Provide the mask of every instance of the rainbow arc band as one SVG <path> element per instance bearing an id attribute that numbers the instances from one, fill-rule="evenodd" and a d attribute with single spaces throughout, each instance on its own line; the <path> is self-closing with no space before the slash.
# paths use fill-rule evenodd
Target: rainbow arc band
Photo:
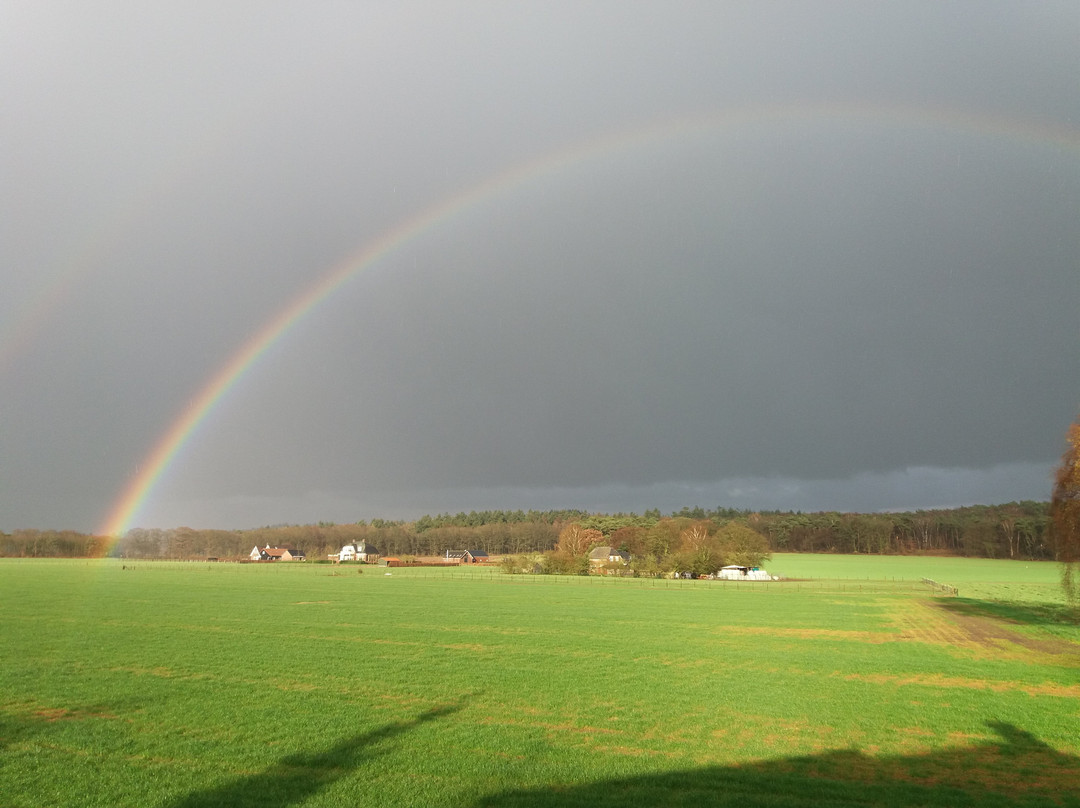
<path id="1" fill-rule="evenodd" d="M 204 384 L 185 410 L 168 426 L 117 498 L 98 534 L 118 539 L 130 528 L 163 476 L 197 432 L 199 426 L 269 348 L 282 339 L 293 326 L 354 277 L 463 212 L 560 169 L 581 165 L 602 156 L 694 134 L 727 133 L 747 126 L 789 122 L 826 123 L 943 131 L 1056 148 L 1080 154 L 1080 130 L 1022 119 L 988 116 L 947 108 L 825 103 L 799 103 L 793 104 L 750 106 L 671 119 L 595 137 L 536 157 L 513 166 L 432 205 L 356 250 L 330 269 L 247 340 Z"/>

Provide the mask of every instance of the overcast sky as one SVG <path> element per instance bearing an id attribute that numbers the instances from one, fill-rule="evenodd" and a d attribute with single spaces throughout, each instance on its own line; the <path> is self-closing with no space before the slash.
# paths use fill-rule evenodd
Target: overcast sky
<path id="1" fill-rule="evenodd" d="M 156 444 L 244 343 L 349 257 L 400 227 L 407 234 L 284 332 L 208 413 L 149 492 L 134 525 L 242 528 L 283 522 L 342 521 L 486 508 L 678 509 L 685 505 L 814 510 L 910 509 L 1049 498 L 1050 475 L 1080 404 L 1080 7 L 1075 2 L 629 3 L 57 3 L 38 1 L 0 4 L 0 528 L 100 529 Z"/>

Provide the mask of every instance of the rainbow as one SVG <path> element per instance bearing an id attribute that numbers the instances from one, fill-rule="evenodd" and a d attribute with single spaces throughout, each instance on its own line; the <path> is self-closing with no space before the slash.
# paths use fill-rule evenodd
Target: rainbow
<path id="1" fill-rule="evenodd" d="M 117 540 L 130 528 L 164 474 L 196 433 L 200 425 L 253 365 L 299 321 L 360 273 L 458 215 L 500 195 L 560 169 L 574 167 L 605 154 L 639 148 L 646 145 L 696 133 L 727 132 L 748 126 L 787 121 L 819 121 L 895 128 L 943 130 L 1058 148 L 1071 152 L 1080 152 L 1080 130 L 1022 119 L 986 116 L 948 108 L 799 103 L 793 104 L 754 106 L 671 119 L 588 139 L 510 167 L 427 208 L 356 250 L 330 269 L 248 339 L 204 384 L 187 408 L 168 426 L 114 504 L 99 533 Z"/>

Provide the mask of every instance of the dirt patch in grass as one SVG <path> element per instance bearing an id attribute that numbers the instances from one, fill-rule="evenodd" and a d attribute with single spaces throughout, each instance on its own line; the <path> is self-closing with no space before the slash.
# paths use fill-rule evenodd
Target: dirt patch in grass
<path id="1" fill-rule="evenodd" d="M 547 732 L 570 733 L 589 736 L 594 735 L 602 735 L 619 736 L 626 735 L 626 731 L 586 725 L 580 726 L 568 722 L 556 723 L 537 721 L 523 721 L 503 717 L 487 716 L 479 721 L 480 725 L 491 726 L 515 726 L 541 729 Z"/>
<path id="2" fill-rule="evenodd" d="M 1069 655 L 1080 659 L 1080 647 L 1070 642 L 1057 638 L 1033 638 L 1006 627 L 1002 620 L 983 615 L 948 609 L 949 618 L 969 637 L 970 641 L 984 647 L 998 649 L 1004 643 L 1017 645 L 1036 653 L 1054 655 Z M 934 603 L 937 608 L 941 610 L 941 604 Z"/>
<path id="3" fill-rule="evenodd" d="M 895 686 L 900 685 L 912 685 L 950 689 L 986 690 L 993 692 L 1021 692 L 1035 696 L 1053 696 L 1065 698 L 1080 699 L 1080 685 L 1065 685 L 1049 682 L 1036 684 L 1016 681 L 980 679 L 939 675 L 924 675 L 862 674 L 854 673 L 848 674 L 834 673 L 833 676 L 849 681 L 868 682 L 874 684 Z"/>
<path id="4" fill-rule="evenodd" d="M 1052 637 L 1033 637 L 1016 630 L 1001 619 L 972 611 L 958 610 L 952 602 L 933 601 L 909 601 L 890 615 L 891 621 L 900 631 L 900 640 L 947 646 L 956 649 L 961 649 L 977 657 L 1000 659 L 1011 659 L 1056 666 L 1080 667 L 1080 646 L 1063 639 Z"/>
<path id="5" fill-rule="evenodd" d="M 71 720 L 82 720 L 91 718 L 115 719 L 119 717 L 105 709 L 83 708 L 72 709 L 61 707 L 55 708 L 41 708 L 33 711 L 32 716 L 47 723 Z"/>
<path id="6" fill-rule="evenodd" d="M 829 639 L 874 644 L 880 644 L 898 641 L 896 634 L 887 632 L 802 628 L 741 626 L 726 626 L 721 629 L 717 629 L 715 633 L 720 635 L 769 636 L 809 640 Z"/>
<path id="7" fill-rule="evenodd" d="M 481 644 L 473 643 L 457 643 L 455 644 L 440 644 L 438 647 L 450 650 L 460 650 L 476 652 L 478 653 L 493 650 L 489 647 Z"/>
<path id="8" fill-rule="evenodd" d="M 34 711 L 33 716 L 49 723 L 64 720 L 68 720 L 78 718 L 75 714 L 65 708 L 45 708 Z"/>
<path id="9" fill-rule="evenodd" d="M 899 640 L 957 647 L 965 647 L 972 644 L 968 634 L 946 617 L 945 613 L 938 611 L 925 602 L 912 599 L 897 604 L 889 616 L 891 622 L 900 632 Z"/>
<path id="10" fill-rule="evenodd" d="M 425 644 L 415 641 L 403 641 L 384 639 L 350 638 L 361 642 L 369 642 L 373 644 L 384 645 L 418 647 Z"/>
<path id="11" fill-rule="evenodd" d="M 171 669 L 161 666 L 150 668 L 134 666 L 117 666 L 107 669 L 111 672 L 129 673 L 137 676 L 148 675 L 154 676 L 160 678 L 193 678 L 175 672 Z"/>

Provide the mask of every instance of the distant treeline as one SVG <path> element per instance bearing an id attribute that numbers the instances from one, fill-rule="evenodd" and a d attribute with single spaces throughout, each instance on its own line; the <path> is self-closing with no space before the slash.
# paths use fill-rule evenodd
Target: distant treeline
<path id="1" fill-rule="evenodd" d="M 104 555 L 132 558 L 196 559 L 207 558 L 231 559 L 246 557 L 254 546 L 287 547 L 304 551 L 310 560 L 324 559 L 348 543 L 367 542 L 384 555 L 434 556 L 450 550 L 481 549 L 493 555 L 541 552 L 553 549 L 563 528 L 573 524 L 599 531 L 614 547 L 633 552 L 645 537 L 669 521 L 710 523 L 715 528 L 737 521 L 762 535 L 773 552 L 908 554 L 945 554 L 976 557 L 1051 560 L 1056 556 L 1049 528 L 1048 503 L 1029 501 L 999 505 L 898 513 L 865 514 L 829 512 L 810 513 L 687 508 L 665 517 L 655 510 L 639 514 L 591 514 L 576 510 L 534 511 L 485 511 L 425 516 L 413 522 L 381 520 L 351 524 L 323 523 L 299 526 L 272 526 L 247 530 L 131 529 L 119 540 L 68 531 L 24 530 L 0 534 L 0 557 L 94 557 Z"/>

